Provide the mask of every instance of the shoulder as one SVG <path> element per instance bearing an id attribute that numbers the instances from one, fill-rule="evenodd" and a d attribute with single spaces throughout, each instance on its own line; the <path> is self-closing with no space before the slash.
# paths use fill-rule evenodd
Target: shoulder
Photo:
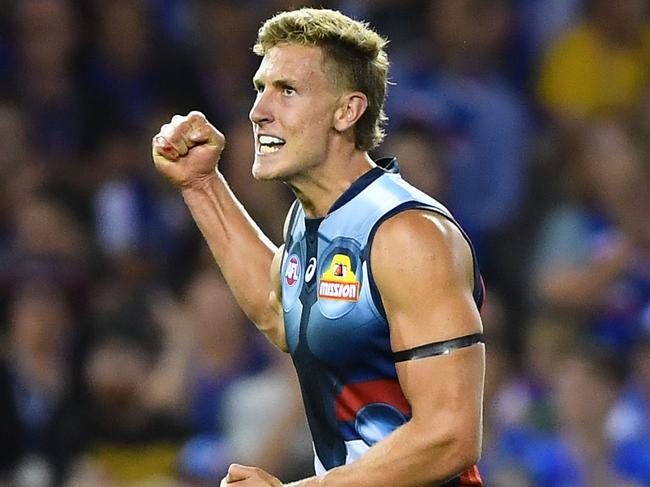
<path id="1" fill-rule="evenodd" d="M 472 250 L 464 235 L 455 222 L 445 216 L 426 210 L 410 210 L 398 214 L 381 225 L 372 246 L 370 259 L 373 279 L 379 294 L 391 332 L 391 345 L 394 350 L 405 350 L 426 343 L 449 339 L 481 331 L 481 323 L 474 294 L 475 282 L 475 270 Z"/>
<path id="2" fill-rule="evenodd" d="M 379 286 L 386 281 L 390 275 L 426 279 L 434 279 L 438 281 L 457 280 L 472 285 L 473 257 L 469 243 L 456 223 L 447 217 L 434 211 L 417 209 L 404 211 L 388 219 L 380 225 L 373 241 L 371 253 L 371 263 L 376 282 Z"/>
<path id="3" fill-rule="evenodd" d="M 373 242 L 373 255 L 381 256 L 385 254 L 394 254 L 398 251 L 416 251 L 423 257 L 433 254 L 440 256 L 449 256 L 457 252 L 464 253 L 465 250 L 469 250 L 469 245 L 458 225 L 448 217 L 433 210 L 414 209 L 401 212 L 389 218 L 378 227 Z"/>

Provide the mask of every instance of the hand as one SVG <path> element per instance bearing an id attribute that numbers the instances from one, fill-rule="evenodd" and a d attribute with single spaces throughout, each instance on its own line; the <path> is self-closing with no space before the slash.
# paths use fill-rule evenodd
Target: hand
<path id="1" fill-rule="evenodd" d="M 232 464 L 228 470 L 228 474 L 220 481 L 220 487 L 227 487 L 233 485 L 237 487 L 283 487 L 282 482 L 278 479 L 263 470 L 258 468 Z"/>
<path id="2" fill-rule="evenodd" d="M 218 160 L 225 145 L 225 138 L 215 127 L 210 124 L 202 113 L 197 111 L 192 111 L 187 116 L 175 115 L 169 123 L 162 126 L 158 134 L 153 137 L 152 144 L 152 154 L 154 163 L 159 172 L 174 184 L 180 187 L 188 187 L 194 183 L 214 176 Z"/>

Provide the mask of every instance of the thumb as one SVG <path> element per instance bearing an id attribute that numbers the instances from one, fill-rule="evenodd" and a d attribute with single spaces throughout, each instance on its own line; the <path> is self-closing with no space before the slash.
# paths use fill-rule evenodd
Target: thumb
<path id="1" fill-rule="evenodd" d="M 189 140 L 192 145 L 207 143 L 209 145 L 216 146 L 222 149 L 225 144 L 225 136 L 212 125 L 207 123 L 194 128 L 189 135 Z"/>
<path id="2" fill-rule="evenodd" d="M 154 150 L 152 154 L 154 164 L 158 171 L 171 182 L 174 183 L 181 177 L 182 173 L 180 169 L 176 163 L 170 161 L 166 158 L 158 153 Z"/>

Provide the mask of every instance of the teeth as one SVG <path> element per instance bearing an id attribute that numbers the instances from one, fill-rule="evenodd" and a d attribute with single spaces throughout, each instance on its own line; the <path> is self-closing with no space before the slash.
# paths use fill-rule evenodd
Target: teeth
<path id="1" fill-rule="evenodd" d="M 285 141 L 282 139 L 274 136 L 268 135 L 258 135 L 259 149 L 259 153 L 264 154 L 268 154 L 273 153 L 279 150 L 281 146 L 285 144 Z"/>
<path id="2" fill-rule="evenodd" d="M 283 144 L 284 140 L 281 139 L 273 136 L 265 135 L 261 135 L 260 134 L 259 139 L 260 144 L 264 145 L 277 144 Z"/>
<path id="3" fill-rule="evenodd" d="M 275 145 L 261 145 L 260 148 L 260 153 L 265 154 L 267 154 L 275 152 L 279 150 L 279 146 Z"/>

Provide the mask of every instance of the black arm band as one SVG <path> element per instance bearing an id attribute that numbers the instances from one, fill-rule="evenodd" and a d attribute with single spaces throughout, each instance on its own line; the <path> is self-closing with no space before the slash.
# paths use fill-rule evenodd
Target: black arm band
<path id="1" fill-rule="evenodd" d="M 415 360 L 423 358 L 448 354 L 453 351 L 462 348 L 468 347 L 478 343 L 483 343 L 483 335 L 481 332 L 461 337 L 444 341 L 431 343 L 419 346 L 404 351 L 393 352 L 393 358 L 395 363 L 410 360 Z"/>

